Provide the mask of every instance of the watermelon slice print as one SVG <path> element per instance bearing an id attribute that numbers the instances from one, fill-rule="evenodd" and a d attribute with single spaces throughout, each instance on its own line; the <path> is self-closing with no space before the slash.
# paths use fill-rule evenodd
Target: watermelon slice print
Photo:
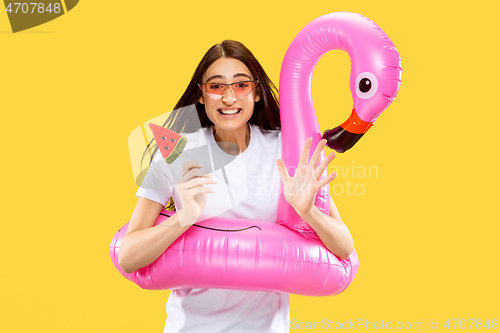
<path id="1" fill-rule="evenodd" d="M 154 138 L 161 153 L 167 164 L 173 163 L 181 154 L 183 150 L 187 143 L 187 139 L 183 136 L 177 133 L 165 128 L 161 126 L 156 125 L 152 123 L 149 123 L 149 126 L 153 133 Z"/>

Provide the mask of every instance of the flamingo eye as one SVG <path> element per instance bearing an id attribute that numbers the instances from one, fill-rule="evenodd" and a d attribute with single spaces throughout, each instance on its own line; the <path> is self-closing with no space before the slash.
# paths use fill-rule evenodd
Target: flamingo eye
<path id="1" fill-rule="evenodd" d="M 370 98 L 377 92 L 378 88 L 378 81 L 376 77 L 372 73 L 368 72 L 364 72 L 359 74 L 356 80 L 355 87 L 357 96 L 362 99 L 366 99 Z"/>
<path id="2" fill-rule="evenodd" d="M 363 78 L 359 83 L 359 90 L 364 93 L 368 92 L 371 88 L 371 81 L 367 78 Z"/>

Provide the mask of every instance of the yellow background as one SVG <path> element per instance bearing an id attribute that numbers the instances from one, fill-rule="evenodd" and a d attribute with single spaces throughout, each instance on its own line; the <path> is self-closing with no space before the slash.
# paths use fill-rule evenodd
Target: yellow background
<path id="1" fill-rule="evenodd" d="M 110 260 L 108 246 L 115 232 L 129 219 L 137 201 L 127 145 L 128 133 L 145 121 L 172 109 L 184 90 L 199 60 L 210 46 L 225 39 L 239 39 L 253 52 L 278 86 L 280 66 L 287 47 L 301 28 L 316 17 L 335 11 L 355 11 L 375 21 L 395 43 L 403 62 L 403 82 L 397 98 L 353 149 L 336 157 L 329 168 L 377 166 L 378 176 L 339 175 L 332 184 L 363 184 L 364 195 L 333 195 L 341 215 L 353 235 L 361 266 L 354 283 L 340 296 L 319 298 L 290 295 L 291 315 L 297 322 L 367 320 L 374 322 L 422 322 L 427 329 L 429 318 L 443 326 L 445 319 L 498 319 L 499 280 L 498 219 L 498 139 L 495 133 L 500 120 L 498 102 L 498 6 L 492 1 L 457 2 L 420 1 L 405 5 L 400 1 L 246 1 L 212 2 L 180 1 L 114 2 L 83 0 L 69 13 L 53 21 L 24 32 L 11 34 L 6 12 L 0 13 L 0 78 L 2 209 L 0 236 L 0 332 L 162 332 L 165 318 L 165 304 L 169 291 L 144 291 L 117 273 Z M 349 116 L 352 104 L 348 87 L 349 57 L 338 51 L 329 53 L 318 63 L 313 81 L 313 95 L 321 130 L 333 128 Z"/>

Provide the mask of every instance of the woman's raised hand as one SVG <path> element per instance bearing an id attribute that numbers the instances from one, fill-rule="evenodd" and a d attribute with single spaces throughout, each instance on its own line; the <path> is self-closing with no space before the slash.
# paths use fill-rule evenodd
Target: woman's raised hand
<path id="1" fill-rule="evenodd" d="M 310 150 L 312 139 L 310 136 L 306 141 L 297 167 L 294 176 L 290 177 L 283 160 L 279 159 L 276 161 L 278 169 L 280 173 L 283 184 L 283 190 L 284 196 L 287 201 L 296 211 L 300 215 L 308 213 L 313 206 L 316 195 L 319 189 L 333 180 L 337 175 L 335 172 L 320 180 L 319 179 L 326 168 L 335 156 L 335 153 L 331 153 L 317 166 L 321 153 L 327 141 L 324 139 L 319 142 L 308 164 L 309 149 Z"/>
<path id="2" fill-rule="evenodd" d="M 214 193 L 213 189 L 203 186 L 207 184 L 215 184 L 216 182 L 210 175 L 208 172 L 201 170 L 202 165 L 195 161 L 188 161 L 183 164 L 182 176 L 177 183 L 177 190 L 179 194 L 182 206 L 182 209 L 178 212 L 179 222 L 181 226 L 185 226 L 194 224 L 201 214 L 206 204 L 207 200 L 206 193 Z"/>

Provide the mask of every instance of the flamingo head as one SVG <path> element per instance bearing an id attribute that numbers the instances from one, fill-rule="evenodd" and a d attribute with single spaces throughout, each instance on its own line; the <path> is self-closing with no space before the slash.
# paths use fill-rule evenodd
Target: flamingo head
<path id="1" fill-rule="evenodd" d="M 330 130 L 326 130 L 323 134 L 322 138 L 326 139 L 328 146 L 338 152 L 344 152 L 352 147 L 371 127 L 377 118 L 392 102 L 395 99 L 401 83 L 402 73 L 401 61 L 397 49 L 392 45 L 372 50 L 373 56 L 363 58 L 353 63 L 351 70 L 350 88 L 353 99 L 353 109 L 349 118 L 342 124 Z"/>
<path id="2" fill-rule="evenodd" d="M 395 99 L 400 87 L 402 76 L 402 72 L 401 59 L 397 50 L 394 46 L 387 46 L 375 52 L 375 55 L 363 61 L 357 66 L 353 66 L 351 72 L 350 87 L 353 100 L 353 107 L 356 111 L 359 118 L 364 121 L 373 123 L 376 119 Z"/>

